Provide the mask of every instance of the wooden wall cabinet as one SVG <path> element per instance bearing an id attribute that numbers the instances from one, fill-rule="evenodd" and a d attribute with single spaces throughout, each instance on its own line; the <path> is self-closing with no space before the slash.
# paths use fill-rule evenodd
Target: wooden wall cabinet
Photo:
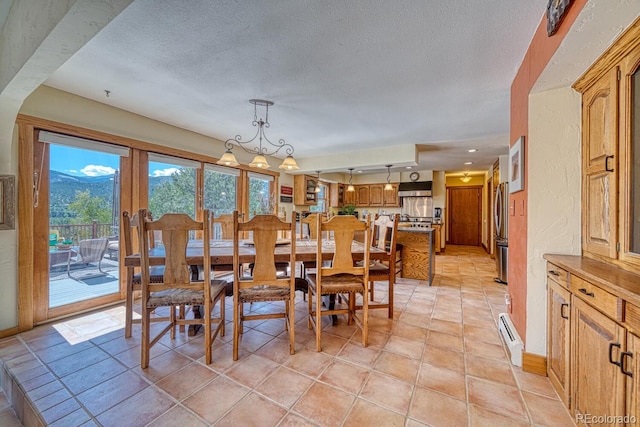
<path id="1" fill-rule="evenodd" d="M 359 207 L 365 207 L 370 206 L 370 198 L 369 185 L 358 185 L 355 187 L 356 191 L 356 201 L 357 201 L 356 205 Z"/>
<path id="2" fill-rule="evenodd" d="M 383 206 L 388 207 L 400 207 L 400 201 L 398 195 L 399 188 L 399 184 L 395 183 L 392 183 L 393 190 L 383 190 Z"/>
<path id="3" fill-rule="evenodd" d="M 582 247 L 583 255 L 615 264 L 629 270 L 640 272 L 640 235 L 637 231 L 637 218 L 640 214 L 640 205 L 636 194 L 640 181 L 640 170 L 634 166 L 640 153 L 640 132 L 633 131 L 633 119 L 637 123 L 639 111 L 633 111 L 640 103 L 640 25 L 636 21 L 572 86 L 582 94 Z"/>
<path id="4" fill-rule="evenodd" d="M 357 204 L 357 192 L 354 188 L 354 191 L 347 191 L 347 190 L 345 186 L 344 201 L 344 205 L 352 205 L 356 206 Z"/>
<path id="5" fill-rule="evenodd" d="M 304 175 L 294 175 L 294 205 L 317 205 L 317 193 L 315 193 L 315 188 L 317 183 L 315 177 Z"/>
<path id="6" fill-rule="evenodd" d="M 369 206 L 384 206 L 384 184 L 371 184 L 367 187 L 369 187 Z"/>
<path id="7" fill-rule="evenodd" d="M 345 204 L 345 185 L 340 183 L 330 183 L 330 207 L 335 208 L 342 208 Z"/>

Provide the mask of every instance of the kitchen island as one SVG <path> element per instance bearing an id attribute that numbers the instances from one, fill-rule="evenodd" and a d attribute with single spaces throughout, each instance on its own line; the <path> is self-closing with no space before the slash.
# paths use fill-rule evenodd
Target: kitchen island
<path id="1" fill-rule="evenodd" d="M 402 270 L 401 277 L 427 281 L 429 286 L 431 286 L 435 272 L 435 259 L 434 232 L 434 228 L 398 227 L 397 240 L 397 244 L 402 245 Z"/>

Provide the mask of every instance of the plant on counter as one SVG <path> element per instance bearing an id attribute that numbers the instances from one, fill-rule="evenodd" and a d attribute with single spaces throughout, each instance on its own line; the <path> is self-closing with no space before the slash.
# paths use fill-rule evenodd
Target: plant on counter
<path id="1" fill-rule="evenodd" d="M 353 215 L 357 216 L 357 214 L 358 214 L 354 205 L 353 204 L 349 204 L 344 206 L 340 212 L 341 215 Z"/>

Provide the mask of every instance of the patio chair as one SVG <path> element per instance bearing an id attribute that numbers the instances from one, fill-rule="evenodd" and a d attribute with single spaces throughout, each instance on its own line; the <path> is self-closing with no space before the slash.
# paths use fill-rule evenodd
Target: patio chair
<path id="1" fill-rule="evenodd" d="M 108 238 L 98 238 L 94 239 L 90 239 L 80 240 L 74 261 L 72 261 L 70 256 L 67 266 L 67 272 L 69 277 L 72 278 L 70 271 L 72 265 L 98 263 L 98 270 L 103 274 L 108 274 L 102 270 L 101 265 L 102 260 L 107 250 L 108 242 Z"/>

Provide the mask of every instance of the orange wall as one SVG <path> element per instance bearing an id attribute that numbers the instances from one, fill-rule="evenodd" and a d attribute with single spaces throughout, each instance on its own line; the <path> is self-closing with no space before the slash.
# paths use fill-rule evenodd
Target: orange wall
<path id="1" fill-rule="evenodd" d="M 527 179 L 529 145 L 528 147 L 528 112 L 529 94 L 532 88 L 584 6 L 588 0 L 575 0 L 557 33 L 551 37 L 547 37 L 546 26 L 546 13 L 544 14 L 511 87 L 510 140 L 512 145 L 520 136 L 525 135 L 524 154 L 524 190 L 510 195 L 509 244 L 508 288 L 511 299 L 511 318 L 519 334 L 526 344 L 527 252 L 527 210 L 528 188 L 529 184 Z"/>

